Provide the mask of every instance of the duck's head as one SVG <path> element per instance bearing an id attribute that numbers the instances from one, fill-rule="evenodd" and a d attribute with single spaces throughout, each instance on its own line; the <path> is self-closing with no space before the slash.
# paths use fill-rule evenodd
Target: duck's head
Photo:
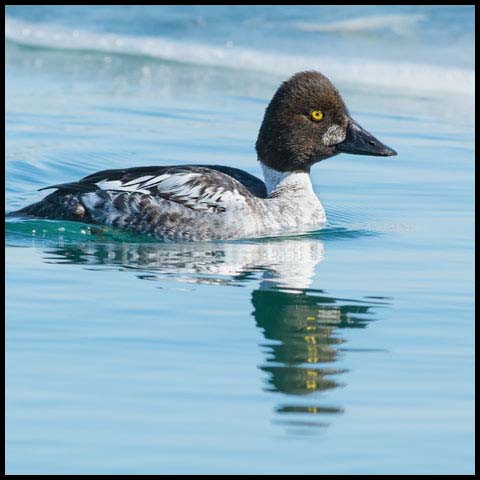
<path id="1" fill-rule="evenodd" d="M 356 123 L 351 117 L 339 92 L 325 76 L 314 70 L 296 74 L 280 86 L 267 108 L 258 136 L 256 147 L 259 160 L 268 167 L 281 172 L 292 171 L 309 171 L 313 164 L 340 153 L 348 153 L 364 155 L 389 156 L 396 155 L 395 151 L 382 143 Z"/>

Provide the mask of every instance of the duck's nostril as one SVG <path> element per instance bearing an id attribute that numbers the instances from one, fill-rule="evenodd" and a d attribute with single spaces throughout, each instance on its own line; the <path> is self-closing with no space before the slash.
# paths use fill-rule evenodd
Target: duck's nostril
<path id="1" fill-rule="evenodd" d="M 371 140 L 367 142 L 369 143 L 369 144 L 373 146 L 374 146 L 377 144 L 373 141 Z"/>

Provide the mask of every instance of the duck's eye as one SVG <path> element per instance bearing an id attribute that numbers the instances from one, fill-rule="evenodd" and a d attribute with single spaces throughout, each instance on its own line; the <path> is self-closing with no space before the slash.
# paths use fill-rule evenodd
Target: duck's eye
<path id="1" fill-rule="evenodd" d="M 313 110 L 311 113 L 310 117 L 312 121 L 318 122 L 322 120 L 324 115 L 323 116 L 323 112 L 319 110 Z"/>

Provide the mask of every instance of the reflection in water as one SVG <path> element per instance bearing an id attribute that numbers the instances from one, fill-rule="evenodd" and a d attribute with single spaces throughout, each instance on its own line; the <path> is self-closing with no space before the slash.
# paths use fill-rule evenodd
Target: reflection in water
<path id="1" fill-rule="evenodd" d="M 62 263 L 117 266 L 122 269 L 138 270 L 140 279 L 157 280 L 164 278 L 170 278 L 193 283 L 206 283 L 237 284 L 254 276 L 255 272 L 264 272 L 265 283 L 271 282 L 274 286 L 299 289 L 309 287 L 315 272 L 315 266 L 323 259 L 324 249 L 321 241 L 307 239 L 286 239 L 271 241 L 232 242 L 132 244 L 122 243 L 99 243 L 67 244 L 47 249 L 47 261 Z"/>
<path id="2" fill-rule="evenodd" d="M 301 433 L 312 431 L 311 427 L 328 425 L 324 420 L 343 411 L 341 406 L 321 403 L 323 392 L 342 386 L 341 376 L 346 370 L 338 367 L 343 339 L 340 332 L 346 328 L 364 328 L 372 318 L 372 308 L 387 304 L 381 297 L 368 297 L 364 301 L 334 298 L 322 291 L 309 289 L 317 264 L 322 261 L 324 253 L 322 241 L 310 237 L 247 242 L 178 244 L 148 244 L 94 243 L 62 245 L 46 249 L 48 262 L 93 265 L 107 265 L 135 271 L 140 279 L 155 280 L 167 279 L 192 283 L 207 283 L 221 285 L 242 285 L 257 280 L 261 284 L 252 292 L 253 316 L 265 339 L 260 346 L 265 354 L 265 361 L 258 367 L 266 374 L 265 390 L 280 393 L 282 400 L 276 407 L 276 422 L 292 427 Z"/>
<path id="3" fill-rule="evenodd" d="M 289 420 L 282 422 L 295 427 L 325 426 L 325 422 L 306 422 L 300 416 L 307 414 L 314 415 L 323 414 L 328 415 L 342 413 L 342 407 L 320 404 L 321 395 L 311 395 L 329 390 L 343 385 L 339 378 L 346 370 L 336 367 L 341 350 L 340 346 L 344 341 L 340 335 L 340 328 L 364 328 L 371 319 L 372 304 L 358 301 L 336 299 L 319 292 L 306 291 L 296 292 L 267 289 L 261 288 L 253 292 L 252 299 L 256 323 L 263 331 L 266 341 L 263 346 L 266 356 L 266 361 L 260 368 L 267 373 L 266 389 L 287 394 L 286 401 L 276 408 L 277 414 L 289 414 Z"/>

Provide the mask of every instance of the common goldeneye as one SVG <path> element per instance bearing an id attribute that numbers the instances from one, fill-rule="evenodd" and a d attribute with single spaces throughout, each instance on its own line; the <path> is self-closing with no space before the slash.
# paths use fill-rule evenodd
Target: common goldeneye
<path id="1" fill-rule="evenodd" d="M 42 189 L 57 189 L 42 200 L 12 213 L 17 215 L 66 220 L 117 227 L 133 232 L 151 235 L 160 240 L 210 240 L 248 237 L 279 233 L 287 229 L 303 229 L 320 225 L 326 222 L 325 210 L 313 190 L 310 178 L 310 170 L 313 164 L 340 153 L 385 156 L 397 155 L 394 150 L 380 142 L 352 119 L 338 91 L 324 75 L 312 70 L 296 74 L 280 86 L 267 107 L 256 144 L 257 155 L 263 169 L 265 182 L 240 169 L 223 166 L 157 166 L 107 170 L 92 174 L 76 182 L 53 185 Z"/>

